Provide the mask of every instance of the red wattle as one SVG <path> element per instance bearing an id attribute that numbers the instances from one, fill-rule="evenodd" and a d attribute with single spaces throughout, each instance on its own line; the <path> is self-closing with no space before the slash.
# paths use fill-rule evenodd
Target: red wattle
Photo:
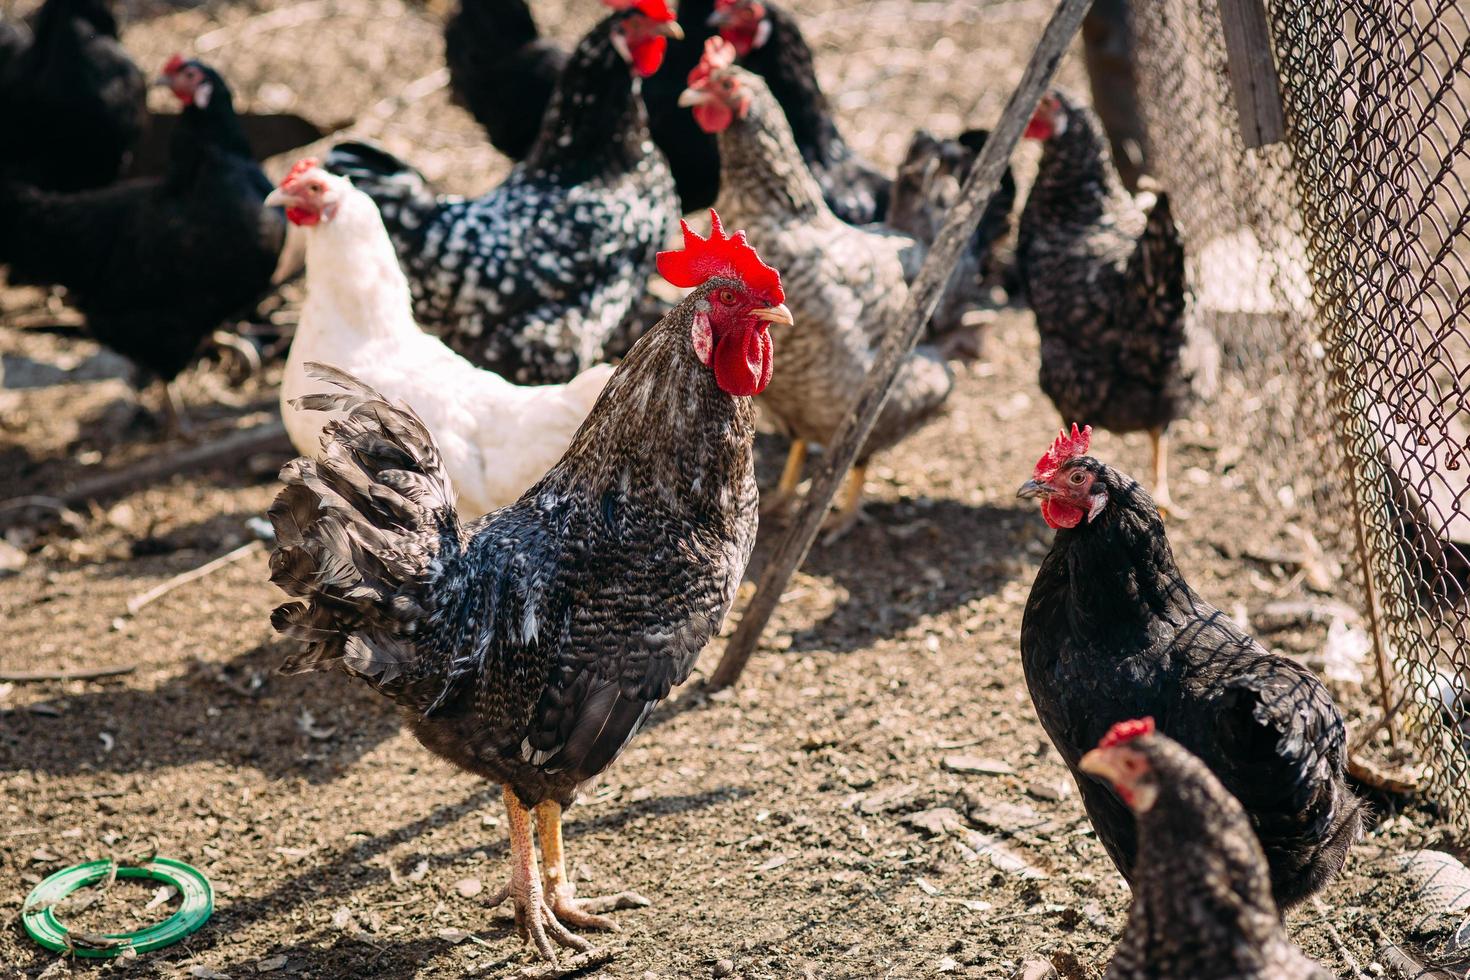
<path id="1" fill-rule="evenodd" d="M 1053 128 L 1049 121 L 1034 115 L 1028 122 L 1023 134 L 1023 138 L 1045 141 L 1053 135 Z"/>
<path id="2" fill-rule="evenodd" d="M 744 23 L 724 29 L 720 33 L 723 38 L 734 46 L 739 57 L 745 57 L 754 49 L 759 21 L 751 23 Z"/>
<path id="3" fill-rule="evenodd" d="M 296 207 L 287 207 L 286 216 L 291 223 L 300 226 L 313 226 L 319 223 L 322 216 L 320 212 Z"/>
<path id="4" fill-rule="evenodd" d="M 1075 528 L 1086 516 L 1086 511 L 1068 503 L 1052 498 L 1047 498 L 1042 502 L 1041 507 L 1042 514 L 1048 525 L 1054 529 L 1065 528 Z"/>
<path id="5" fill-rule="evenodd" d="M 768 331 L 763 322 L 757 325 L 738 328 L 720 339 L 714 350 L 713 363 L 715 379 L 722 390 L 731 395 L 746 397 L 757 395 L 766 387 L 771 377 L 773 365 L 772 346 Z"/>
<path id="6" fill-rule="evenodd" d="M 697 124 L 704 132 L 712 134 L 722 132 L 730 125 L 734 118 L 733 111 L 722 102 L 715 100 L 693 107 L 692 114 Z"/>
<path id="7" fill-rule="evenodd" d="M 658 71 L 662 63 L 669 39 L 661 34 L 633 44 L 631 53 L 635 70 L 642 78 L 650 77 Z"/>

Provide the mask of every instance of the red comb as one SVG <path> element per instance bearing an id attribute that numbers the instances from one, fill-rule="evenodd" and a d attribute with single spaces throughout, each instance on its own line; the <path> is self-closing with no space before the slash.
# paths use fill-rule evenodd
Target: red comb
<path id="1" fill-rule="evenodd" d="M 1049 480 L 1065 462 L 1075 457 L 1085 455 L 1090 448 L 1091 425 L 1086 426 L 1079 432 L 1077 424 L 1073 422 L 1070 435 L 1063 429 L 1057 438 L 1036 465 L 1033 478 L 1039 481 Z"/>
<path id="2" fill-rule="evenodd" d="M 186 59 L 180 54 L 176 53 L 169 58 L 162 70 L 165 76 L 173 75 L 182 69 L 186 63 Z"/>
<path id="3" fill-rule="evenodd" d="M 707 39 L 701 59 L 689 74 L 687 82 L 690 87 L 694 87 L 706 81 L 713 74 L 734 64 L 737 54 L 735 46 L 717 34 Z"/>
<path id="4" fill-rule="evenodd" d="M 725 234 L 717 213 L 710 208 L 711 232 L 707 239 L 701 238 L 681 219 L 684 241 L 683 250 L 658 252 L 656 265 L 661 276 L 673 285 L 683 288 L 695 287 L 716 276 L 727 276 L 740 279 L 749 288 L 764 292 L 771 303 L 784 303 L 784 293 L 778 271 L 764 263 L 748 241 L 744 231 L 737 231 L 733 237 Z"/>
<path id="5" fill-rule="evenodd" d="M 283 188 L 297 180 L 307 172 L 320 166 L 320 159 L 313 157 L 306 157 L 298 161 L 285 176 L 281 181 L 279 186 Z"/>
<path id="6" fill-rule="evenodd" d="M 615 10 L 636 10 L 653 21 L 660 22 L 667 22 L 675 20 L 675 16 L 665 0 L 603 0 L 604 5 Z"/>
<path id="7" fill-rule="evenodd" d="M 1144 718 L 1121 721 L 1113 725 L 1098 744 L 1098 749 L 1107 749 L 1143 736 L 1154 734 L 1156 729 L 1153 717 Z"/>

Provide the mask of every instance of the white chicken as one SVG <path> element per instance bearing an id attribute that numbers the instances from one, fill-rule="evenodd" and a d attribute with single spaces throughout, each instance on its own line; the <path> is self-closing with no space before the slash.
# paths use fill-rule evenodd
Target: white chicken
<path id="1" fill-rule="evenodd" d="M 312 158 L 300 161 L 266 200 L 268 205 L 285 207 L 295 235 L 305 238 L 307 295 L 285 369 L 279 402 L 285 426 L 296 449 L 304 455 L 319 456 L 321 433 L 336 413 L 300 409 L 291 404 L 298 397 L 329 390 L 307 370 L 318 361 L 349 373 L 390 398 L 409 404 L 433 434 L 458 497 L 457 510 L 468 519 L 513 502 L 560 458 L 613 372 L 610 364 L 591 367 L 567 384 L 523 387 L 470 363 L 413 321 L 409 288 L 375 202 L 347 179 L 327 173 Z"/>

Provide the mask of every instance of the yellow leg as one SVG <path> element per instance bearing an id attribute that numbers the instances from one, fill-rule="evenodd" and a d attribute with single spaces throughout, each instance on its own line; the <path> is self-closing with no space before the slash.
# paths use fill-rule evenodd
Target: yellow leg
<path id="1" fill-rule="evenodd" d="M 1166 431 L 1162 428 L 1149 430 L 1152 450 L 1154 499 L 1161 515 L 1166 518 L 1170 516 L 1181 519 L 1186 516 L 1182 510 L 1175 506 L 1170 495 L 1168 483 L 1168 444 Z"/>
<path id="2" fill-rule="evenodd" d="M 512 866 L 510 882 L 491 904 L 496 904 L 508 897 L 514 902 L 516 923 L 523 940 L 532 940 L 540 954 L 554 965 L 558 962 L 552 941 L 585 953 L 593 948 L 590 943 L 572 933 L 563 926 L 547 903 L 537 865 L 532 829 L 531 811 L 524 807 L 508 785 L 503 792 L 509 823 Z"/>
<path id="3" fill-rule="evenodd" d="M 785 511 L 794 499 L 796 489 L 801 479 L 807 454 L 807 442 L 802 439 L 794 439 L 791 444 L 786 462 L 779 482 L 775 490 L 762 501 L 762 513 L 773 514 Z"/>
<path id="4" fill-rule="evenodd" d="M 543 862 L 545 891 L 553 912 L 558 919 L 577 927 L 619 931 L 617 924 L 610 919 L 595 913 L 650 905 L 650 901 L 636 893 L 624 891 L 615 895 L 578 901 L 575 897 L 575 888 L 566 871 L 561 825 L 562 807 L 555 801 L 549 800 L 537 805 L 535 815 Z"/>
<path id="5" fill-rule="evenodd" d="M 866 463 L 854 466 L 849 472 L 838 498 L 837 507 L 824 523 L 823 528 L 827 533 L 823 540 L 824 545 L 832 544 L 850 530 L 861 516 L 863 495 L 866 481 Z"/>

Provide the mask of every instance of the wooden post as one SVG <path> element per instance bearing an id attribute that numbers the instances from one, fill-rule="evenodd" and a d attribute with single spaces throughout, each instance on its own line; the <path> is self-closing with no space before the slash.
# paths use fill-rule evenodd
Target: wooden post
<path id="1" fill-rule="evenodd" d="M 751 656 L 792 575 L 806 557 L 834 495 L 869 434 L 904 359 L 913 350 L 981 216 L 996 191 L 1006 165 L 1037 104 L 1049 86 L 1060 61 L 1077 32 L 1092 0 L 1060 0 L 1034 51 L 1021 80 L 976 161 L 958 201 L 951 210 L 910 290 L 902 316 L 886 333 L 848 419 L 835 436 L 790 527 L 769 560 L 758 587 L 707 686 L 713 691 L 736 682 Z"/>
<path id="2" fill-rule="evenodd" d="M 1257 148 L 1284 139 L 1284 116 L 1278 76 L 1272 50 L 1272 42 L 1264 0 L 1218 0 L 1232 89 L 1240 121 L 1241 136 L 1247 148 Z"/>

